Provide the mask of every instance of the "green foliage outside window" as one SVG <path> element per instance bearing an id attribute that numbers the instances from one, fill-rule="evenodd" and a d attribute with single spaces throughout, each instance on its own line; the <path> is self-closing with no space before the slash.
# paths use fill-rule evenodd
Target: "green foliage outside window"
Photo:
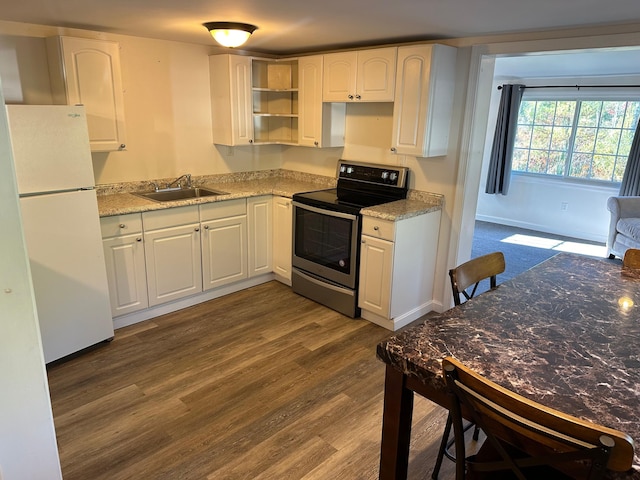
<path id="1" fill-rule="evenodd" d="M 523 100 L 520 107 L 512 167 L 514 171 L 617 183 L 621 181 L 640 114 L 640 101 L 578 100 Z"/>

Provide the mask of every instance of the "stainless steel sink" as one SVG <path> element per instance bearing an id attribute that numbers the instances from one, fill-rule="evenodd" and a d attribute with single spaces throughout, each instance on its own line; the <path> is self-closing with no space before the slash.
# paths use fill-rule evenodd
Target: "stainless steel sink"
<path id="1" fill-rule="evenodd" d="M 228 194 L 224 192 L 198 187 L 189 188 L 164 190 L 139 193 L 134 194 L 150 200 L 161 202 L 177 201 L 182 200 L 214 196 Z"/>

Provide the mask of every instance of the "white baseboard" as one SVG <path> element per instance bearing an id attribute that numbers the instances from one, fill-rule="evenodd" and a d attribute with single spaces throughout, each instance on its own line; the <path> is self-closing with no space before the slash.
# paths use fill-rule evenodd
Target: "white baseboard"
<path id="1" fill-rule="evenodd" d="M 388 319 L 373 312 L 365 310 L 361 310 L 361 317 L 375 324 L 392 331 L 396 331 L 421 317 L 426 314 L 434 310 L 435 302 L 430 301 L 414 309 L 392 319 Z"/>

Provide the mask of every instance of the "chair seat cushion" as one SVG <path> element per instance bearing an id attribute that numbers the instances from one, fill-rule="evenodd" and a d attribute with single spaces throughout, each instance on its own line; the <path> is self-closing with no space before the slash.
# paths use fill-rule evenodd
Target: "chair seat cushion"
<path id="1" fill-rule="evenodd" d="M 640 242 L 640 218 L 621 218 L 617 223 L 616 228 L 620 233 L 633 239 Z"/>

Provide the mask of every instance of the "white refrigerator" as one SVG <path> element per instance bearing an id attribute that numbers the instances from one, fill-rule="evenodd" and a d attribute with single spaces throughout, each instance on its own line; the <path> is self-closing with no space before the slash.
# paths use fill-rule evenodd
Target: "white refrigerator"
<path id="1" fill-rule="evenodd" d="M 6 105 L 25 235 L 30 263 L 45 360 L 48 363 L 113 337 L 114 333 L 111 314 L 94 179 L 85 111 L 83 106 L 33 105 Z"/>

